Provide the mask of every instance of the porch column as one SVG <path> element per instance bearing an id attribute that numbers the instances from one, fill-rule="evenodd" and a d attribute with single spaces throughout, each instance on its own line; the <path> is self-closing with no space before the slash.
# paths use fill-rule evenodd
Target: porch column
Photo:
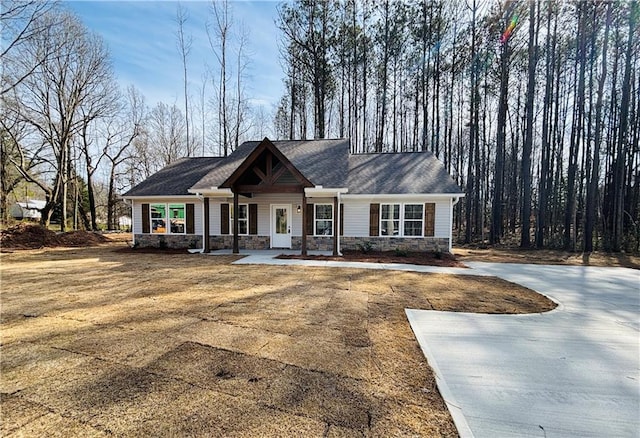
<path id="1" fill-rule="evenodd" d="M 235 189 L 233 192 L 234 197 L 233 200 L 233 253 L 238 255 L 239 251 L 238 239 L 239 229 L 239 221 L 237 220 L 238 216 L 239 206 L 239 197 L 238 193 Z"/>
<path id="2" fill-rule="evenodd" d="M 302 231 L 301 250 L 301 254 L 306 257 L 307 253 L 307 232 L 306 225 L 307 221 L 306 217 L 307 213 L 307 207 L 306 196 L 303 188 L 302 197 Z"/>
<path id="3" fill-rule="evenodd" d="M 209 241 L 210 229 L 210 206 L 208 197 L 204 197 L 203 200 L 204 209 L 203 238 L 203 252 L 206 253 L 210 252 L 210 245 Z"/>
<path id="4" fill-rule="evenodd" d="M 339 222 L 337 217 L 339 205 L 338 207 L 338 199 L 337 194 L 334 198 L 333 209 L 333 256 L 338 256 L 338 238 L 340 230 L 339 229 Z"/>

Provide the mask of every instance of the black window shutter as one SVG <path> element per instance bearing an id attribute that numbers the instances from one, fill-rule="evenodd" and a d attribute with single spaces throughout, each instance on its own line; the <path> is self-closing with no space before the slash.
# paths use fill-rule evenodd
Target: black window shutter
<path id="1" fill-rule="evenodd" d="M 149 204 L 147 203 L 143 203 L 142 206 L 142 232 L 145 233 L 150 233 L 150 213 Z"/>
<path id="2" fill-rule="evenodd" d="M 189 234 L 195 234 L 195 220 L 194 207 L 195 207 L 193 203 L 187 203 L 186 206 L 186 233 Z"/>
<path id="3" fill-rule="evenodd" d="M 339 229 L 340 235 L 344 235 L 344 204 L 340 204 L 340 218 Z"/>
<path id="4" fill-rule="evenodd" d="M 248 208 L 249 222 L 249 234 L 252 235 L 256 235 L 258 234 L 257 229 L 258 204 L 249 204 Z"/>
<path id="5" fill-rule="evenodd" d="M 307 236 L 308 235 L 314 235 L 314 204 L 307 204 L 307 208 L 305 221 L 306 221 L 305 227 Z"/>
<path id="6" fill-rule="evenodd" d="M 229 205 L 228 203 L 225 203 L 221 204 L 221 235 L 225 235 L 229 234 L 229 226 L 230 218 L 229 213 L 230 213 L 229 209 Z"/>

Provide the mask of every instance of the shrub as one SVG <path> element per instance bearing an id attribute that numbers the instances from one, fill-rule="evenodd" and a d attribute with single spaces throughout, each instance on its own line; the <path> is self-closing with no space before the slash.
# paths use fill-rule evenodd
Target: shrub
<path id="1" fill-rule="evenodd" d="M 365 241 L 361 243 L 358 243 L 357 246 L 358 250 L 365 254 L 366 254 L 372 251 L 373 249 L 373 244 L 369 241 Z"/>
<path id="2" fill-rule="evenodd" d="M 399 248 L 396 248 L 395 251 L 395 255 L 398 257 L 407 257 L 408 255 L 408 254 L 407 250 Z"/>

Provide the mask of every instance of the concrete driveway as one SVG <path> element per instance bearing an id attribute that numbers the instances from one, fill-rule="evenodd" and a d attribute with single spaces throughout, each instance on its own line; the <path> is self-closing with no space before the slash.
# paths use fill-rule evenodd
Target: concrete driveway
<path id="1" fill-rule="evenodd" d="M 526 436 L 552 437 L 557 436 L 597 436 L 640 437 L 640 272 L 633 269 L 509 264 L 467 263 L 481 275 L 493 275 L 528 287 L 546 295 L 559 303 L 558 309 L 545 314 L 521 315 L 485 315 L 416 310 L 406 311 L 413 330 L 437 377 L 439 388 L 451 411 L 461 436 L 491 437 Z"/>

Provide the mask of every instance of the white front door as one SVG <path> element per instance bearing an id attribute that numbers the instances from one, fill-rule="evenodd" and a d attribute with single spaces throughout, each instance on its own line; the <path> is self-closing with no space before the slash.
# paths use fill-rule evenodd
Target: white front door
<path id="1" fill-rule="evenodd" d="M 291 205 L 271 205 L 271 248 L 291 248 Z"/>

